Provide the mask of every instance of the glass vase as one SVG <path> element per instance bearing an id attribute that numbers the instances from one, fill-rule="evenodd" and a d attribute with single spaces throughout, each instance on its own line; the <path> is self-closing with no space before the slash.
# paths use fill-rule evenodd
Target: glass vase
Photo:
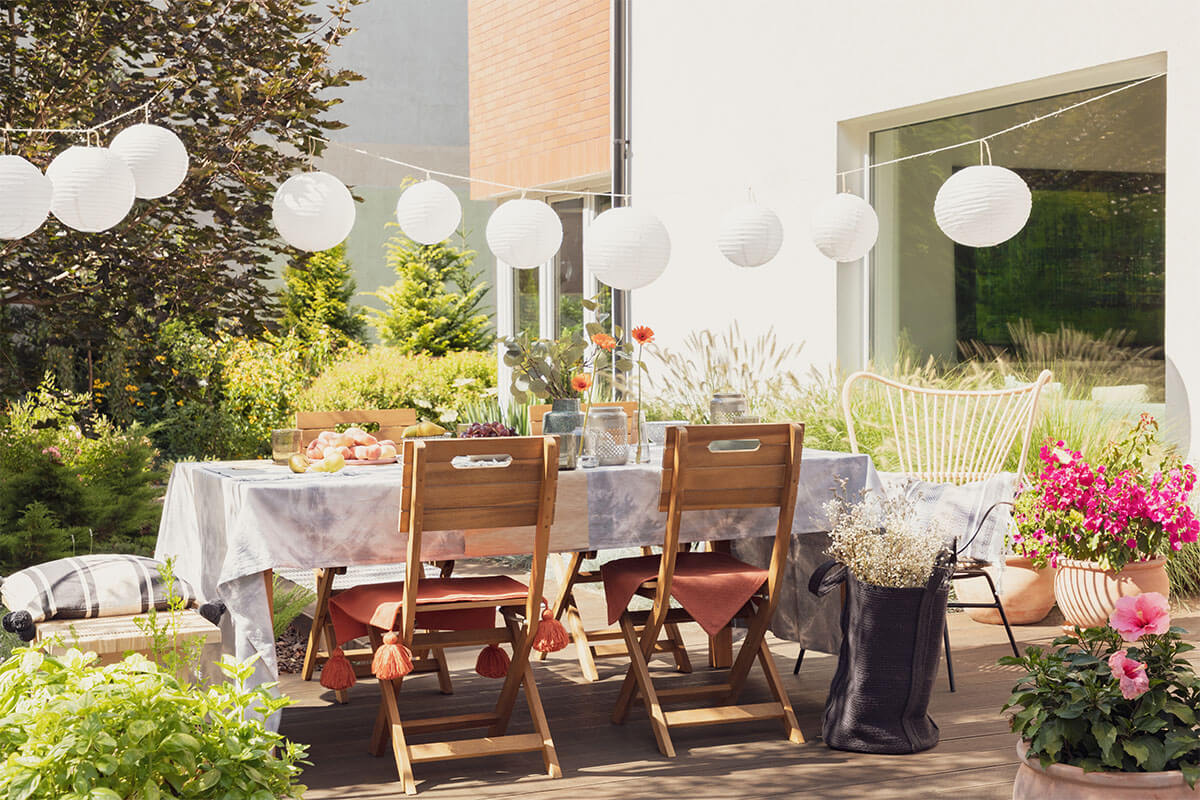
<path id="1" fill-rule="evenodd" d="M 620 406 L 594 406 L 589 409 L 584 444 L 586 453 L 596 456 L 599 466 L 612 466 L 625 464 L 629 456 L 628 427 L 628 416 Z"/>
<path id="2" fill-rule="evenodd" d="M 580 400 L 576 398 L 561 398 L 552 400 L 552 408 L 543 418 L 543 434 L 556 436 L 559 443 L 559 470 L 575 469 L 584 420 L 584 416 L 580 409 Z"/>

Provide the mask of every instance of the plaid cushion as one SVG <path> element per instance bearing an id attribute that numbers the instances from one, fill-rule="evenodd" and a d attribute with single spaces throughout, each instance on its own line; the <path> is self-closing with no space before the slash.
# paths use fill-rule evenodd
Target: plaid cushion
<path id="1" fill-rule="evenodd" d="M 12 612 L 27 611 L 35 623 L 51 619 L 78 619 L 144 613 L 152 607 L 162 611 L 168 607 L 168 592 L 161 575 L 162 563 L 150 558 L 127 555 L 88 555 L 62 559 L 27 568 L 8 576 L 0 589 L 0 601 Z M 175 594 L 183 599 L 185 607 L 196 606 L 197 594 L 185 581 L 175 577 Z"/>

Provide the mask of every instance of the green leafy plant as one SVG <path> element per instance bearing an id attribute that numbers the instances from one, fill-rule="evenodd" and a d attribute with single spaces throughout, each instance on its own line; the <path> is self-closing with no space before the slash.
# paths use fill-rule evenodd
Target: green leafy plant
<path id="1" fill-rule="evenodd" d="M 481 311 L 488 284 L 479 280 L 481 273 L 473 269 L 475 251 L 445 242 L 432 245 L 420 245 L 400 233 L 391 237 L 385 245 L 387 262 L 399 278 L 397 282 L 370 294 L 382 299 L 387 306 L 386 310 L 369 309 L 370 321 L 385 344 L 396 348 L 403 353 L 425 353 L 438 356 L 457 351 L 481 351 L 489 349 L 494 341 L 488 314 Z"/>
<path id="2" fill-rule="evenodd" d="M 8 571 L 55 558 L 93 552 L 121 552 L 144 553 L 152 549 L 161 510 L 157 502 L 162 474 L 153 467 L 155 451 L 139 427 L 122 430 L 89 410 L 86 396 L 60 390 L 48 376 L 34 392 L 9 404 L 0 414 L 0 570 Z"/>
<path id="3" fill-rule="evenodd" d="M 396 348 L 377 347 L 338 362 L 326 370 L 298 395 L 297 406 L 298 410 L 320 410 L 366 408 L 416 408 L 424 418 L 452 422 L 458 418 L 460 408 L 494 394 L 496 382 L 496 358 L 490 353 L 463 351 L 436 357 L 425 354 L 407 354 Z"/>
<path id="4" fill-rule="evenodd" d="M 1011 727 L 1029 746 L 1028 756 L 1047 766 L 1054 763 L 1076 766 L 1088 771 L 1155 772 L 1180 769 L 1191 787 L 1200 777 L 1200 731 L 1197 727 L 1196 709 L 1200 707 L 1200 682 L 1184 654 L 1195 648 L 1182 640 L 1183 629 L 1168 626 L 1166 599 L 1151 592 L 1142 603 L 1154 602 L 1159 609 L 1154 632 L 1138 632 L 1141 625 L 1080 629 L 1055 639 L 1051 648 L 1029 647 L 1022 657 L 1005 656 L 998 663 L 1025 669 L 1003 709 L 1012 712 Z M 1152 618 L 1152 613 L 1142 611 L 1143 621 Z"/>
<path id="5" fill-rule="evenodd" d="M 345 244 L 340 244 L 331 249 L 301 256 L 287 266 L 283 273 L 284 285 L 280 295 L 283 328 L 305 338 L 324 329 L 338 332 L 348 341 L 364 341 L 366 322 L 365 309 L 350 302 L 357 289 L 351 268 L 345 256 Z"/>
<path id="6" fill-rule="evenodd" d="M 517 431 L 517 435 L 524 436 L 529 435 L 529 410 L 527 404 L 509 402 L 507 409 L 503 408 L 496 397 L 492 395 L 464 404 L 458 409 L 456 421 L 460 423 L 479 422 L 500 422 Z"/>
<path id="7" fill-rule="evenodd" d="M 136 653 L 103 668 L 95 663 L 95 656 L 71 648 L 60 658 L 22 647 L 0 666 L 0 752 L 7 754 L 0 766 L 0 795 L 19 800 L 155 800 L 166 797 L 259 800 L 302 796 L 305 787 L 296 783 L 306 748 L 268 730 L 260 720 L 291 704 L 290 699 L 271 696 L 271 685 L 246 688 L 254 670 L 253 662 L 238 663 L 227 656 L 220 666 L 230 681 L 199 691 L 180 681 L 171 673 Z"/>
<path id="8" fill-rule="evenodd" d="M 201 659 L 204 641 L 195 637 L 180 637 L 180 616 L 185 608 L 185 602 L 175 589 L 174 558 L 168 558 L 159 568 L 162 584 L 166 589 L 167 608 L 161 616 L 155 607 L 150 608 L 145 615 L 134 620 L 136 625 L 151 641 L 150 649 L 157 664 L 182 681 L 187 681 L 190 676 L 201 677 L 202 666 Z"/>
<path id="9" fill-rule="evenodd" d="M 276 573 L 273 579 L 274 590 L 272 595 L 273 605 L 273 631 L 275 639 L 278 640 L 302 611 L 315 600 L 316 595 L 305 587 L 286 581 Z"/>

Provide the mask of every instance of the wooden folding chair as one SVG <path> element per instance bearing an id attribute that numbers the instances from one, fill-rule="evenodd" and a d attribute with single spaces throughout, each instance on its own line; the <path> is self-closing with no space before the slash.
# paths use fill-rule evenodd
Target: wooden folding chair
<path id="1" fill-rule="evenodd" d="M 608 628 L 586 630 L 574 594 L 577 585 L 601 582 L 600 571 L 582 569 L 583 561 L 597 557 L 595 551 L 564 554 L 561 564 L 562 580 L 551 610 L 555 619 L 565 619 L 571 640 L 575 644 L 582 674 L 587 681 L 594 682 L 600 680 L 595 659 L 625 656 L 626 652 L 620 630 Z M 679 672 L 690 673 L 692 668 L 682 635 L 675 624 L 667 624 L 664 638 L 655 644 L 655 652 L 671 654 Z M 627 413 L 629 440 L 635 442 L 638 435 L 639 406 L 637 402 L 600 402 L 591 404 L 597 407 L 620 407 Z M 544 417 L 552 408 L 552 404 L 538 404 L 528 407 L 531 435 L 542 435 Z M 586 413 L 589 405 L 581 403 L 581 412 Z M 643 548 L 643 553 L 650 554 L 650 548 Z"/>
<path id="2" fill-rule="evenodd" d="M 551 437 L 507 437 L 500 439 L 466 439 L 405 442 L 400 530 L 407 533 L 407 574 L 403 585 L 394 585 L 403 601 L 395 628 L 405 647 L 425 650 L 508 642 L 514 652 L 496 705 L 491 712 L 402 720 L 397 699 L 403 679 L 380 679 L 382 703 L 369 750 L 381 756 L 389 739 L 405 793 L 416 794 L 412 765 L 420 762 L 540 750 L 548 775 L 560 778 L 561 772 L 530 664 L 530 653 L 539 621 L 550 533 L 556 497 L 558 457 L 556 441 Z M 491 530 L 528 527 L 528 532 L 516 532 L 507 550 L 533 553 L 528 585 L 506 577 L 422 578 L 421 543 L 424 530 L 463 530 L 466 537 L 488 536 Z M 455 611 L 498 607 L 505 620 L 504 626 L 435 632 L 416 631 L 418 611 Z M 520 688 L 524 690 L 535 733 L 505 735 Z M 486 727 L 485 737 L 412 744 L 409 735 Z M 385 646 L 383 630 L 373 625 L 370 633 L 375 650 Z M 470 466 L 471 460 L 502 461 L 503 466 Z M 357 587 L 350 592 L 380 588 Z"/>
<path id="3" fill-rule="evenodd" d="M 336 411 L 296 412 L 296 427 L 301 430 L 302 446 L 305 446 L 321 432 L 345 425 L 378 424 L 377 437 L 381 439 L 391 439 L 399 444 L 404 428 L 417 422 L 417 413 L 413 408 L 393 409 L 359 409 Z M 335 645 L 327 605 L 334 592 L 334 581 L 337 575 L 344 575 L 347 571 L 345 566 L 314 568 L 315 594 L 313 622 L 309 634 L 302 671 L 302 680 L 310 681 L 317 666 L 326 663 Z M 372 655 L 371 648 L 346 649 L 345 654 L 358 671 L 367 674 Z M 453 687 L 442 653 L 434 652 L 440 666 L 438 671 L 439 685 L 443 693 L 452 693 Z M 339 689 L 334 691 L 336 701 L 343 704 L 348 701 L 348 691 Z M 444 578 L 453 570 L 453 561 L 440 564 Z"/>
<path id="4" fill-rule="evenodd" d="M 645 704 L 660 751 L 669 758 L 675 755 L 669 728 L 764 719 L 780 719 L 789 741 L 800 743 L 804 740 L 764 636 L 778 601 L 778 591 L 790 542 L 802 450 L 803 426 L 788 423 L 673 427 L 668 429 L 659 509 L 668 513 L 663 546 L 656 576 L 642 582 L 636 593 L 654 599 L 651 611 L 622 611 L 619 622 L 631 663 L 611 719 L 622 724 L 635 697 Z M 747 633 L 724 684 L 656 690 L 646 663 L 664 624 L 696 621 L 686 608 L 671 608 L 672 582 L 682 578 L 703 581 L 716 572 L 728 576 L 742 575 L 759 582 L 749 600 L 733 617 L 746 620 Z M 777 507 L 778 520 L 769 568 L 764 571 L 719 552 L 678 553 L 682 513 L 686 511 Z M 755 658 L 759 661 L 774 700 L 766 703 L 737 704 Z M 607 594 L 624 571 L 639 569 L 644 558 L 620 559 L 603 566 Z M 671 711 L 663 710 L 663 701 L 717 700 L 718 705 Z"/>

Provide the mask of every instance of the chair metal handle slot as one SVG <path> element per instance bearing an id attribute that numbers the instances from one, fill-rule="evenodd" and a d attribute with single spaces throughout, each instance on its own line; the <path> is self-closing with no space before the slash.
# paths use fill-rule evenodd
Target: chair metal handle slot
<path id="1" fill-rule="evenodd" d="M 711 452 L 715 453 L 722 452 L 748 452 L 757 451 L 761 445 L 760 439 L 730 439 L 728 440 L 715 440 L 709 443 L 707 449 Z"/>
<path id="2" fill-rule="evenodd" d="M 497 468 L 505 468 L 510 466 L 513 458 L 508 454 L 474 454 L 476 455 L 457 456 L 451 460 L 452 467 L 456 469 Z"/>

